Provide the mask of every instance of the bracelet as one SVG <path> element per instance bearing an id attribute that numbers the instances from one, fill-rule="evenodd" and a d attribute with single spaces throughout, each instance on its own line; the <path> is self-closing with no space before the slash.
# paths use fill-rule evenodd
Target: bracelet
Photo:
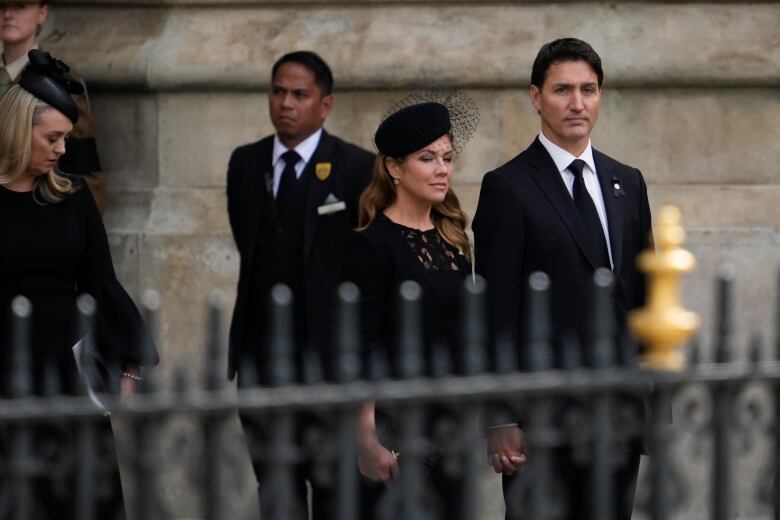
<path id="1" fill-rule="evenodd" d="M 142 382 L 144 378 L 140 376 L 135 374 L 130 373 L 125 371 L 121 371 L 121 375 L 123 376 L 131 379 L 138 382 Z"/>
<path id="2" fill-rule="evenodd" d="M 514 423 L 509 423 L 505 424 L 490 426 L 486 427 L 486 430 L 492 430 L 505 428 L 510 427 L 517 427 L 519 426 L 517 422 L 512 422 Z"/>

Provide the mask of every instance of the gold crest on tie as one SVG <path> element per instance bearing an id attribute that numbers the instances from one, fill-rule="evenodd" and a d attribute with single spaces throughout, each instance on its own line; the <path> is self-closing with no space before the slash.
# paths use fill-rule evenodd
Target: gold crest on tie
<path id="1" fill-rule="evenodd" d="M 321 181 L 327 180 L 331 173 L 332 166 L 330 162 L 325 163 L 317 163 L 315 166 L 315 173 L 317 178 Z"/>

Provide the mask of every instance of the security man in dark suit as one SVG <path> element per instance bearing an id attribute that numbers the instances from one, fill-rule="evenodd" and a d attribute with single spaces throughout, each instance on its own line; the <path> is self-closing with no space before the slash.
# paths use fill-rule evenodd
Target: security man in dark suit
<path id="1" fill-rule="evenodd" d="M 255 381 L 265 385 L 269 382 L 268 323 L 269 292 L 275 284 L 284 283 L 293 290 L 295 348 L 293 354 L 298 382 L 321 378 L 332 379 L 334 309 L 344 247 L 351 230 L 357 226 L 358 199 L 370 180 L 374 157 L 369 152 L 329 134 L 322 128 L 334 105 L 332 72 L 326 62 L 314 52 L 299 51 L 284 55 L 273 66 L 268 110 L 277 133 L 257 142 L 237 148 L 230 157 L 227 182 L 228 213 L 233 234 L 240 256 L 240 270 L 235 307 L 230 332 L 228 377 L 232 379 L 239 372 L 239 386 Z M 311 461 L 304 457 L 296 467 L 296 512 L 274 510 L 274 483 L 267 478 L 266 464 L 261 460 L 254 463 L 259 485 L 262 518 L 306 518 L 306 479 L 312 486 L 314 519 L 331 518 L 334 510 L 332 489 L 312 478 Z M 266 444 L 266 432 L 252 417 L 240 414 L 249 443 Z M 313 418 L 299 418 L 296 437 Z"/>
<path id="2" fill-rule="evenodd" d="M 489 314 L 493 334 L 514 337 L 520 349 L 519 358 L 524 360 L 523 343 L 526 328 L 523 298 L 530 273 L 541 270 L 550 276 L 553 353 L 557 367 L 561 367 L 563 339 L 569 337 L 579 341 L 586 361 L 590 358 L 588 337 L 593 277 L 596 268 L 611 268 L 616 279 L 613 297 L 618 327 L 624 331 L 627 312 L 643 303 L 645 290 L 643 279 L 635 265 L 635 256 L 651 244 L 651 220 L 645 183 L 638 169 L 622 164 L 591 147 L 590 134 L 596 123 L 602 94 L 603 73 L 600 58 L 587 42 L 567 37 L 542 46 L 533 65 L 530 91 L 531 101 L 541 119 L 541 132 L 526 150 L 502 166 L 484 176 L 474 222 L 476 271 L 487 279 Z M 526 462 L 522 431 L 518 423 L 488 428 L 488 458 L 495 471 L 503 473 L 507 519 L 526 518 L 521 501 L 515 500 L 507 490 L 519 488 L 516 481 L 533 479 L 526 471 L 518 471 Z M 591 489 L 587 467 L 578 466 L 566 451 L 558 452 L 556 462 L 568 496 L 567 520 L 591 519 Z M 633 494 L 641 447 L 631 446 L 623 464 L 615 469 L 615 520 L 625 520 L 631 517 Z"/>

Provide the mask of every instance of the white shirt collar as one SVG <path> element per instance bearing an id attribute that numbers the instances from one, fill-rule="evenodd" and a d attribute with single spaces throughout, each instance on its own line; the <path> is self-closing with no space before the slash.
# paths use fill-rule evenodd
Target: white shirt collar
<path id="1" fill-rule="evenodd" d="M 586 163 L 592 172 L 596 173 L 595 163 L 593 158 L 592 147 L 590 138 L 585 149 L 579 157 L 575 156 L 554 143 L 545 136 L 543 132 L 539 132 L 539 139 L 552 158 L 560 173 L 563 173 L 575 159 L 581 159 Z"/>
<path id="2" fill-rule="evenodd" d="M 27 53 L 24 54 L 12 62 L 4 65 L 4 67 L 9 75 L 12 81 L 16 82 L 20 74 L 24 68 L 29 62 L 29 59 Z M 31 49 L 35 49 L 39 48 L 37 42 Z"/>
<path id="3" fill-rule="evenodd" d="M 322 128 L 318 129 L 318 130 L 298 144 L 294 149 L 301 157 L 304 163 L 308 163 L 310 160 L 318 145 L 322 134 Z M 272 158 L 272 165 L 275 166 L 282 156 L 288 149 L 281 142 L 278 135 L 274 135 L 274 140 Z"/>

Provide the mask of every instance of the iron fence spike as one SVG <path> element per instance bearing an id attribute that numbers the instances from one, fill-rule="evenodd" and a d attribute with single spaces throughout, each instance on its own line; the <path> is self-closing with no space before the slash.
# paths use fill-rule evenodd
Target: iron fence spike
<path id="1" fill-rule="evenodd" d="M 735 275 L 734 268 L 731 264 L 723 264 L 718 268 L 717 285 L 717 309 L 715 319 L 715 362 L 720 363 L 727 363 L 732 359 L 734 342 L 734 320 L 733 287 L 734 279 Z"/>
<path id="2" fill-rule="evenodd" d="M 763 356 L 762 349 L 763 351 L 763 341 L 761 335 L 758 333 L 754 333 L 751 337 L 749 342 L 748 351 L 748 357 L 750 364 L 757 365 L 761 363 Z"/>
<path id="3" fill-rule="evenodd" d="M 435 341 L 432 346 L 431 365 L 431 376 L 434 378 L 442 378 L 452 373 L 452 362 L 449 349 L 446 343 L 442 341 Z"/>
<path id="4" fill-rule="evenodd" d="M 295 344 L 292 319 L 294 295 L 289 287 L 283 284 L 278 284 L 272 287 L 270 295 L 271 305 L 271 318 L 270 325 L 271 329 L 270 350 L 271 357 L 269 382 L 271 386 L 281 386 L 292 383 L 294 379 L 293 357 L 292 357 Z"/>
<path id="5" fill-rule="evenodd" d="M 360 318 L 359 314 L 360 296 L 360 290 L 354 283 L 346 282 L 340 285 L 338 289 L 338 323 L 336 329 L 336 343 L 338 355 L 336 365 L 337 381 L 346 382 L 358 379 L 361 373 L 361 366 L 359 353 L 360 347 Z"/>
<path id="6" fill-rule="evenodd" d="M 549 307 L 549 296 L 550 280 L 548 274 L 536 271 L 529 276 L 527 287 L 527 344 L 526 348 L 529 357 L 528 366 L 531 371 L 547 370 L 553 367 L 552 350 L 549 342 L 551 333 Z"/>
<path id="7" fill-rule="evenodd" d="M 495 372 L 501 374 L 510 373 L 520 369 L 515 341 L 511 334 L 507 332 L 500 332 L 496 335 L 495 342 L 495 361 L 494 359 Z"/>
<path id="8" fill-rule="evenodd" d="M 462 312 L 465 317 L 462 321 L 463 325 L 463 358 L 462 362 L 463 372 L 468 375 L 480 373 L 486 369 L 487 334 L 486 319 L 486 280 L 482 277 L 477 275 L 472 278 L 467 276 L 464 282 L 462 297 Z"/>
<path id="9" fill-rule="evenodd" d="M 243 361 L 239 364 L 238 369 L 239 372 L 238 377 L 238 383 L 240 388 L 254 388 L 259 384 L 259 380 L 254 358 L 248 355 L 242 356 Z"/>
<path id="10" fill-rule="evenodd" d="M 565 370 L 575 370 L 584 367 L 584 362 L 581 343 L 577 335 L 571 332 L 568 332 L 563 335 L 562 341 L 563 353 L 563 365 Z"/>
<path id="11" fill-rule="evenodd" d="M 32 393 L 32 368 L 30 356 L 31 348 L 31 330 L 33 307 L 29 299 L 23 296 L 17 296 L 11 301 L 13 357 L 13 369 L 11 377 L 11 396 L 16 397 L 23 397 Z"/>
<path id="12" fill-rule="evenodd" d="M 399 328 L 400 376 L 405 379 L 409 379 L 421 376 L 424 372 L 422 316 L 422 289 L 417 282 L 408 280 L 401 283 L 399 290 L 400 319 Z"/>
<path id="13" fill-rule="evenodd" d="M 611 270 L 604 268 L 600 268 L 595 271 L 593 278 L 593 285 L 594 289 L 593 296 L 592 337 L 593 367 L 598 368 L 605 368 L 613 366 L 615 361 L 615 326 L 614 307 L 612 299 L 612 290 L 614 282 L 614 276 Z"/>
<path id="14" fill-rule="evenodd" d="M 688 346 L 688 365 L 689 369 L 693 369 L 702 362 L 701 344 L 701 340 L 699 335 L 695 335 L 691 340 Z"/>
<path id="15" fill-rule="evenodd" d="M 151 365 L 155 358 L 155 345 L 159 343 L 159 317 L 161 305 L 161 299 L 159 294 L 156 290 L 147 289 L 143 294 L 141 299 L 142 303 L 142 312 L 147 334 L 140 335 L 142 356 L 145 361 Z M 140 384 L 139 393 L 153 393 L 157 391 L 159 387 L 157 369 L 152 366 L 144 366 L 143 380 Z"/>

